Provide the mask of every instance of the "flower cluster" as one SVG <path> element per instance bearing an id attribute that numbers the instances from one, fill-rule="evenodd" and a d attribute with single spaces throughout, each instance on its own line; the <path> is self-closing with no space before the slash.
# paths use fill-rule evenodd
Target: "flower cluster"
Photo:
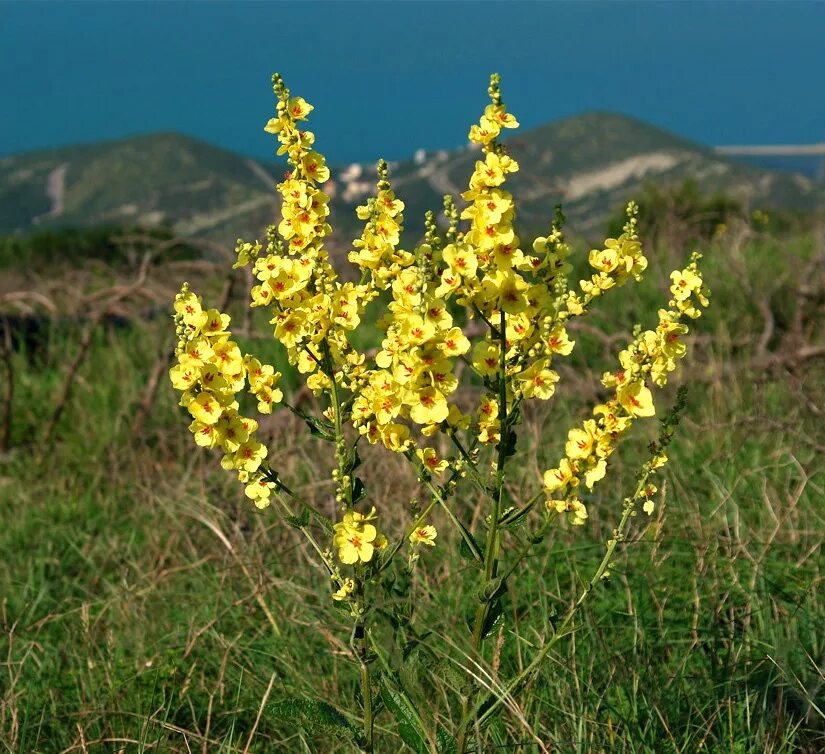
<path id="1" fill-rule="evenodd" d="M 356 509 L 363 495 L 352 473 L 356 454 L 343 429 L 349 423 L 361 437 L 408 457 L 425 481 L 452 471 L 451 485 L 478 461 L 479 446 L 497 446 L 498 458 L 490 467 L 499 488 L 503 483 L 501 463 L 514 448 L 512 433 L 523 401 L 552 399 L 559 379 L 553 360 L 571 353 L 575 344 L 567 332 L 570 319 L 585 314 L 593 300 L 631 280 L 639 280 L 647 265 L 636 230 L 637 207 L 630 203 L 624 232 L 588 254 L 593 274 L 574 290 L 568 284 L 571 250 L 562 233 L 563 216 L 559 209 L 547 236 L 539 236 L 523 249 L 515 230 L 515 202 L 505 183 L 520 168 L 500 140 L 502 132 L 519 126 L 502 101 L 497 75 L 490 78 L 490 103 L 468 137 L 479 151 L 460 212 L 450 197 L 445 198 L 446 232 L 429 212 L 425 239 L 410 251 L 400 248 L 405 206 L 392 189 L 385 161 L 379 162 L 376 194 L 356 210 L 365 227 L 347 257 L 360 275 L 357 282 L 339 281 L 323 243 L 329 235 L 329 197 L 323 186 L 331 174 L 304 122 L 314 108 L 301 97 L 293 97 L 277 74 L 273 78 L 278 110 L 264 128 L 276 136 L 291 168 L 277 188 L 282 198 L 280 222 L 268 228 L 266 243 L 238 241 L 236 267 L 251 265 L 256 282 L 251 291 L 251 306 L 269 309 L 275 338 L 311 390 L 328 401 L 312 428 L 334 442 L 338 468 L 332 473 L 343 518 L 333 525 L 333 544 L 342 565 L 353 566 L 370 562 L 387 541 L 375 528 L 375 508 L 367 516 Z M 269 413 L 282 398 L 275 369 L 243 354 L 229 338 L 227 315 L 201 309 L 199 300 L 185 288 L 175 302 L 182 341 L 172 381 L 184 394 L 198 444 L 224 449 L 224 467 L 237 470 L 258 506 L 266 505 L 274 482 L 259 469 L 267 451 L 252 438 L 255 422 L 238 416 L 235 396 L 247 382 L 261 413 Z M 707 301 L 696 257 L 686 269 L 672 273 L 672 297 L 655 330 L 641 333 L 619 356 L 620 370 L 604 376 L 603 385 L 614 392 L 582 426 L 570 430 L 563 460 L 543 476 L 550 510 L 571 512 L 575 523 L 583 523 L 588 513 L 578 494 L 583 486 L 589 489 L 605 475 L 609 456 L 636 418 L 654 415 L 653 399 L 648 384 L 663 386 L 685 351 L 683 318 L 695 318 Z M 371 302 L 379 298 L 386 303 L 381 346 L 372 356 L 358 351 L 349 340 Z M 405 538 L 412 545 L 434 545 L 435 529 L 422 518 Z M 471 411 L 457 396 L 462 372 L 482 386 Z M 450 437 L 460 452 L 457 458 L 443 457 L 425 441 L 441 431 Z M 337 574 L 335 599 L 347 600 L 360 594 L 358 582 Z"/>
<path id="2" fill-rule="evenodd" d="M 314 107 L 300 97 L 292 97 L 278 75 L 272 77 L 277 98 L 277 117 L 268 120 L 264 130 L 277 136 L 280 144 L 278 155 L 286 154 L 292 169 L 277 187 L 282 199 L 281 220 L 277 227 L 271 227 L 265 252 L 260 243 L 238 242 L 238 267 L 254 261 L 253 271 L 259 283 L 251 291 L 252 306 L 271 307 L 275 338 L 285 346 L 290 364 L 308 376 L 307 385 L 317 393 L 329 388 L 334 364 L 349 371 L 360 359 L 351 349 L 345 333 L 358 327 L 363 309 L 374 295 L 366 286 L 339 282 L 324 247 L 324 239 L 332 232 L 327 220 L 329 213 L 329 196 L 319 187 L 329 179 L 330 173 L 323 156 L 313 148 L 315 138 L 313 133 L 300 127 Z M 325 363 L 322 342 L 328 347 L 329 362 Z M 386 211 L 399 213 L 400 206 L 387 207 Z"/>
<path id="3" fill-rule="evenodd" d="M 230 316 L 215 309 L 203 310 L 200 299 L 184 284 L 175 301 L 175 317 L 179 340 L 176 350 L 177 362 L 169 371 L 172 386 L 181 392 L 180 405 L 186 408 L 193 418 L 189 427 L 197 445 L 207 448 L 220 448 L 223 452 L 222 466 L 228 470 L 236 470 L 247 494 L 260 508 L 267 507 L 273 485 L 265 479 L 259 468 L 267 454 L 267 448 L 254 438 L 257 422 L 238 413 L 239 404 L 235 396 L 244 389 L 248 379 L 249 391 L 257 398 L 259 410 L 269 414 L 273 405 L 281 401 L 283 395 L 276 385 L 280 376 L 272 366 L 263 364 L 253 357 L 243 355 L 237 344 L 231 340 L 229 330 Z"/>
<path id="4" fill-rule="evenodd" d="M 379 179 L 376 196 L 369 198 L 366 204 L 358 207 L 356 213 L 359 219 L 365 222 L 364 230 L 360 238 L 353 241 L 353 249 L 348 256 L 349 261 L 360 268 L 375 290 L 386 290 L 401 268 L 409 266 L 413 261 L 413 256 L 408 252 L 397 249 L 403 229 L 403 217 L 404 203 L 396 197 L 387 178 L 388 168 L 385 160 L 380 160 L 377 169 Z"/>
<path id="5" fill-rule="evenodd" d="M 508 174 L 518 171 L 518 165 L 495 139 L 503 128 L 517 128 L 518 123 L 501 102 L 497 78 L 493 77 L 490 90 L 492 101 L 469 138 L 481 147 L 485 159 L 477 161 L 467 191 L 462 196 L 469 203 L 459 218 L 470 222 L 467 232 L 458 232 L 452 217 L 446 245 L 433 231 L 411 256 L 396 252 L 384 279 L 390 280 L 393 299 L 383 323 L 387 333 L 372 370 L 366 371 L 353 407 L 353 420 L 372 443 L 380 441 L 391 450 L 406 451 L 415 441 L 409 421 L 425 436 L 445 428 L 451 431 L 467 428 L 473 418 L 464 414 L 449 400 L 458 387 L 456 364 L 471 356 L 470 367 L 491 386 L 481 397 L 474 424 L 481 442 L 494 445 L 500 440 L 500 379 L 507 382 L 507 404 L 525 398 L 548 399 L 553 395 L 558 376 L 550 367 L 553 353 L 568 354 L 573 347 L 557 318 L 547 282 L 566 271 L 567 248 L 558 237 L 550 246 L 542 239 L 537 257 L 522 252 L 513 227 L 515 215 L 513 196 L 502 187 Z M 484 338 L 473 346 L 451 314 L 458 307 L 489 325 Z M 433 469 L 444 463 L 429 454 Z M 364 252 L 350 255 L 351 260 L 360 259 Z"/>
<path id="6" fill-rule="evenodd" d="M 676 369 L 677 363 L 686 353 L 686 345 L 679 339 L 688 332 L 688 327 L 680 321 L 681 317 L 698 318 L 702 311 L 695 305 L 708 306 L 708 292 L 704 287 L 698 264 L 701 255 L 694 254 L 691 264 L 683 270 L 673 272 L 671 291 L 674 297 L 669 303 L 670 308 L 659 310 L 659 323 L 655 330 L 640 332 L 629 346 L 619 353 L 620 370 L 603 374 L 602 385 L 615 391 L 608 401 L 595 407 L 594 417 L 585 421 L 582 426 L 569 430 L 564 456 L 557 467 L 544 472 L 544 488 L 548 496 L 547 506 L 559 512 L 571 512 L 575 524 L 583 524 L 587 517 L 587 509 L 578 496 L 581 481 L 589 490 L 606 475 L 608 459 L 612 454 L 620 437 L 627 432 L 636 418 L 653 416 L 655 412 L 652 391 L 646 386 L 648 381 L 659 387 L 665 387 L 669 373 Z"/>
<path id="7" fill-rule="evenodd" d="M 458 379 L 454 372 L 455 359 L 469 351 L 470 342 L 453 322 L 453 318 L 444 302 L 435 294 L 436 282 L 430 279 L 421 263 L 432 250 L 429 246 L 423 245 L 417 249 L 416 264 L 400 271 L 392 283 L 393 300 L 389 305 L 390 317 L 385 320 L 386 334 L 381 349 L 375 357 L 375 367 L 365 374 L 363 387 L 353 403 L 352 414 L 355 423 L 371 442 L 382 441 L 386 447 L 396 451 L 406 451 L 411 443 L 409 426 L 399 420 L 408 419 L 421 427 L 424 433 L 432 433 L 444 421 L 460 422 L 462 418 L 457 409 L 450 410 L 447 399 L 458 387 Z"/>

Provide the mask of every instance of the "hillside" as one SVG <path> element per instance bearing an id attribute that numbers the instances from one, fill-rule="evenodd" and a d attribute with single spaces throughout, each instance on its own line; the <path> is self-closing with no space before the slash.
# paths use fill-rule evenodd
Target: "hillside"
<path id="1" fill-rule="evenodd" d="M 231 244 L 237 236 L 258 237 L 277 212 L 277 199 L 273 186 L 282 169 L 206 144 L 186 136 L 171 133 L 136 137 L 119 141 L 23 154 L 0 159 L 0 233 L 26 232 L 52 226 L 84 226 L 108 224 L 170 225 L 177 234 Z M 589 113 L 515 135 L 506 142 L 522 168 L 511 182 L 520 207 L 520 223 L 531 231 L 546 228 L 556 203 L 562 202 L 572 230 L 587 235 L 601 233 L 606 217 L 626 200 L 640 193 L 645 182 L 676 183 L 692 176 L 707 193 L 723 192 L 743 200 L 747 207 L 779 207 L 806 210 L 825 205 L 825 189 L 801 175 L 766 170 L 715 154 L 712 150 L 633 119 L 610 113 Z M 440 209 L 444 193 L 461 193 L 479 152 L 463 148 L 452 152 L 418 153 L 413 158 L 392 166 L 392 179 L 407 208 L 408 241 L 421 232 L 425 210 Z M 353 210 L 374 187 L 374 167 L 355 164 L 334 171 L 329 188 L 337 246 L 345 246 L 360 231 Z"/>
<path id="2" fill-rule="evenodd" d="M 131 224 L 147 226 L 170 224 L 181 236 L 204 236 L 224 241 L 237 238 L 238 232 L 264 226 L 277 207 L 272 187 L 276 180 L 269 170 L 257 162 L 179 134 L 161 133 L 105 143 L 29 153 L 0 159 L 0 233 L 22 232 L 53 226 L 83 226 L 113 224 Z"/>
<path id="3" fill-rule="evenodd" d="M 581 233 L 601 232 L 606 216 L 630 198 L 638 196 L 646 182 L 678 183 L 691 176 L 708 193 L 723 192 L 742 200 L 747 207 L 773 207 L 808 210 L 825 205 L 825 190 L 813 181 L 802 176 L 756 168 L 743 162 L 716 155 L 712 150 L 628 117 L 609 113 L 591 113 L 556 122 L 528 132 L 515 134 L 507 143 L 513 156 L 519 161 L 521 169 L 512 179 L 511 185 L 519 203 L 519 218 L 524 226 L 537 229 L 547 226 L 556 202 L 562 202 L 572 229 Z M 439 207 L 441 195 L 448 191 L 456 192 L 464 186 L 478 153 L 470 149 L 427 156 L 419 165 L 409 162 L 401 164 L 395 172 L 395 182 L 402 198 L 411 197 L 415 206 Z"/>

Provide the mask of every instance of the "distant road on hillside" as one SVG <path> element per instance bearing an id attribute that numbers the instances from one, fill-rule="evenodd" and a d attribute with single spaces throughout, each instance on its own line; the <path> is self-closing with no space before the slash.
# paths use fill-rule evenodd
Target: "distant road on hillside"
<path id="1" fill-rule="evenodd" d="M 825 142 L 821 143 L 802 145 L 741 145 L 719 146 L 715 147 L 714 151 L 719 154 L 733 155 L 796 156 L 821 155 L 825 156 Z"/>
<path id="2" fill-rule="evenodd" d="M 719 146 L 712 148 L 715 154 L 737 158 L 763 168 L 783 170 L 801 174 L 813 179 L 821 184 L 825 184 L 825 142 L 812 144 L 746 145 L 731 145 Z"/>

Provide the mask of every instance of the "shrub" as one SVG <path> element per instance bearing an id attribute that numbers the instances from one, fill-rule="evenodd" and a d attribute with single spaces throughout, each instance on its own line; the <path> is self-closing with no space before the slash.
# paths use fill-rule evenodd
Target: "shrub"
<path id="1" fill-rule="evenodd" d="M 501 618 L 504 595 L 517 589 L 516 569 L 553 526 L 563 522 L 585 526 L 592 489 L 605 479 L 613 451 L 637 420 L 655 415 L 652 388 L 662 388 L 686 351 L 687 324 L 708 302 L 697 255 L 671 275 L 671 296 L 652 331 L 636 327 L 633 340 L 619 355 L 617 368 L 601 378 L 608 395 L 585 422 L 569 430 L 564 454 L 529 499 L 515 499 L 506 482 L 517 467 L 518 430 L 526 403 L 552 399 L 559 377 L 553 364 L 573 351 L 567 324 L 587 313 L 598 298 L 641 278 L 647 264 L 636 231 L 636 206 L 630 203 L 622 232 L 588 255 L 593 276 L 573 287 L 559 209 L 547 235 L 535 238 L 525 253 L 513 229 L 516 207 L 504 183 L 518 168 L 498 136 L 519 124 L 502 102 L 497 75 L 490 78 L 490 103 L 468 136 L 480 151 L 461 212 L 452 197 L 445 197 L 446 229 L 442 231 L 429 213 L 424 241 L 410 251 L 398 248 L 405 204 L 393 193 L 385 162 L 379 162 L 377 192 L 357 212 L 365 227 L 348 256 L 359 274 L 357 282 L 341 282 L 323 245 L 330 233 L 328 199 L 322 188 L 330 175 L 322 155 L 314 149 L 315 135 L 301 127 L 313 107 L 291 93 L 276 74 L 277 114 L 265 127 L 277 137 L 293 169 L 278 187 L 283 200 L 281 222 L 269 228 L 266 243 L 238 241 L 238 266 L 251 265 L 258 282 L 251 290 L 251 306 L 270 309 L 275 338 L 286 350 L 289 362 L 326 407 L 314 415 L 290 405 L 279 387 L 280 374 L 232 341 L 229 315 L 207 307 L 185 283 L 175 302 L 178 362 L 169 375 L 192 419 L 190 429 L 198 446 L 221 450 L 223 467 L 236 475 L 258 508 L 274 507 L 286 523 L 303 533 L 329 577 L 329 595 L 352 620 L 351 653 L 361 675 L 361 726 L 357 730 L 324 699 L 281 703 L 278 711 L 339 729 L 366 751 L 372 751 L 373 717 L 380 704 L 396 718 L 399 736 L 415 751 L 468 751 L 470 740 L 536 673 L 552 647 L 573 630 L 574 616 L 594 587 L 609 574 L 611 559 L 637 511 L 653 512 L 654 475 L 667 461 L 666 449 L 684 403 L 683 393 L 662 420 L 661 433 L 638 472 L 635 488 L 624 498 L 621 521 L 610 534 L 601 563 L 583 582 L 579 597 L 520 671 L 493 693 L 482 683 L 458 683 L 454 729 L 446 732 L 421 719 L 372 630 L 389 603 L 411 588 L 409 575 L 436 555 L 441 539 L 430 517 L 439 508 L 457 531 L 462 551 L 475 570 L 475 607 L 468 624 L 471 661 L 481 661 L 489 651 L 487 639 Z M 335 457 L 336 518 L 306 503 L 267 461 L 269 451 L 256 437 L 257 423 L 240 405 L 250 399 L 264 415 L 282 405 L 298 414 Z M 359 444 L 364 441 L 405 457 L 428 495 L 422 505 L 413 500 L 405 529 L 391 532 L 382 523 L 382 501 L 373 501 L 359 476 Z M 357 348 L 354 336 L 369 304 L 384 301 L 382 346 L 373 353 Z M 487 501 L 483 525 L 473 532 L 455 502 L 469 489 Z M 395 612 L 394 621 L 412 620 Z M 416 635 L 426 642 L 425 626 Z"/>

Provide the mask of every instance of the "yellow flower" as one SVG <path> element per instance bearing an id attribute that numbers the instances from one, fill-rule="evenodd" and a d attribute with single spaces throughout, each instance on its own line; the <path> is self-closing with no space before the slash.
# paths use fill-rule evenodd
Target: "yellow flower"
<path id="1" fill-rule="evenodd" d="M 201 332 L 205 335 L 212 336 L 226 335 L 230 319 L 229 315 L 221 313 L 216 309 L 209 309 L 206 313 L 206 320 L 201 328 Z"/>
<path id="2" fill-rule="evenodd" d="M 432 448 L 416 449 L 416 454 L 426 469 L 430 472 L 439 475 L 443 473 L 449 465 L 447 460 L 440 460 Z"/>
<path id="3" fill-rule="evenodd" d="M 249 432 L 242 418 L 237 413 L 233 412 L 227 413 L 225 412 L 215 426 L 219 436 L 219 441 L 224 451 L 229 454 L 237 452 L 241 445 L 249 439 Z"/>
<path id="4" fill-rule="evenodd" d="M 355 590 L 355 583 L 353 579 L 347 577 L 343 582 L 340 588 L 332 594 L 332 598 L 336 601 L 342 601 L 348 599 L 349 595 Z"/>
<path id="5" fill-rule="evenodd" d="M 295 348 L 300 341 L 306 336 L 307 330 L 307 318 L 305 313 L 294 310 L 284 314 L 280 314 L 273 320 L 276 325 L 275 332 L 275 337 L 288 349 Z"/>
<path id="6" fill-rule="evenodd" d="M 240 445 L 234 456 L 235 468 L 251 473 L 257 470 L 267 454 L 267 448 L 259 442 L 252 440 L 247 440 Z"/>
<path id="7" fill-rule="evenodd" d="M 565 449 L 567 457 L 572 459 L 581 458 L 586 458 L 592 453 L 594 446 L 596 437 L 596 425 L 594 420 L 588 420 L 584 423 L 583 428 L 574 428 L 569 431 L 568 438 Z"/>
<path id="8" fill-rule="evenodd" d="M 596 465 L 589 469 L 585 474 L 585 484 L 590 490 L 596 482 L 604 478 L 606 471 L 606 461 L 602 458 L 597 461 Z"/>
<path id="9" fill-rule="evenodd" d="M 170 379 L 174 388 L 181 391 L 187 390 L 193 387 L 196 383 L 200 375 L 200 371 L 188 365 L 178 363 L 169 370 Z"/>
<path id="10" fill-rule="evenodd" d="M 174 306 L 175 312 L 181 316 L 183 322 L 186 326 L 190 337 L 200 330 L 206 322 L 207 318 L 207 313 L 202 310 L 200 299 L 193 292 L 189 291 L 190 292 L 178 294 L 175 301 Z"/>
<path id="11" fill-rule="evenodd" d="M 224 375 L 234 375 L 243 369 L 243 358 L 238 345 L 227 337 L 222 337 L 213 343 L 214 358 L 214 362 Z"/>
<path id="12" fill-rule="evenodd" d="M 427 387 L 411 393 L 409 399 L 411 407 L 410 416 L 414 422 L 421 425 L 436 424 L 440 423 L 446 419 L 449 413 L 449 408 L 445 397 L 441 392 L 432 387 Z"/>
<path id="13" fill-rule="evenodd" d="M 288 100 L 286 107 L 286 111 L 293 120 L 300 120 L 305 119 L 314 108 L 311 104 L 307 103 L 302 97 L 293 97 Z"/>
<path id="14" fill-rule="evenodd" d="M 274 485 L 262 478 L 245 485 L 245 495 L 251 499 L 260 510 L 269 506 L 270 502 L 269 498 Z"/>
<path id="15" fill-rule="evenodd" d="M 205 424 L 195 419 L 189 426 L 189 430 L 193 434 L 196 444 L 201 447 L 214 448 L 218 443 L 220 433 L 216 429 L 216 424 Z"/>
<path id="16" fill-rule="evenodd" d="M 465 244 L 457 245 L 453 244 L 449 244 L 444 249 L 442 254 L 444 261 L 448 264 L 451 271 L 459 274 L 465 277 L 474 277 L 478 267 L 478 260 L 474 251 L 471 247 Z"/>
<path id="17" fill-rule="evenodd" d="M 207 391 L 203 391 L 193 400 L 189 403 L 187 407 L 191 415 L 203 424 L 216 424 L 223 410 L 221 405 L 213 394 Z"/>
<path id="18" fill-rule="evenodd" d="M 491 104 L 485 107 L 484 117 L 491 121 L 496 123 L 503 128 L 518 128 L 519 124 L 515 117 L 511 113 L 507 113 L 504 105 L 498 104 Z"/>
<path id="19" fill-rule="evenodd" d="M 436 331 L 435 325 L 431 321 L 423 319 L 420 315 L 415 314 L 403 317 L 401 330 L 399 336 L 407 343 L 413 345 L 419 345 L 433 338 Z"/>
<path id="20" fill-rule="evenodd" d="M 527 369 L 517 375 L 516 379 L 525 398 L 536 398 L 540 400 L 549 400 L 555 392 L 555 384 L 559 379 L 559 375 L 547 367 L 549 360 L 543 359 L 536 362 Z"/>
<path id="21" fill-rule="evenodd" d="M 569 355 L 572 351 L 576 341 L 570 341 L 566 330 L 563 326 L 559 325 L 551 330 L 546 340 L 548 350 L 553 353 L 557 353 L 563 355 Z"/>
<path id="22" fill-rule="evenodd" d="M 452 358 L 465 354 L 470 348 L 470 341 L 458 327 L 453 327 L 443 334 L 443 340 L 438 344 L 438 348 L 443 352 L 445 356 Z"/>
<path id="23" fill-rule="evenodd" d="M 572 523 L 575 525 L 583 525 L 586 521 L 588 517 L 588 513 L 586 508 L 583 503 L 577 499 L 574 499 L 568 502 L 568 511 L 572 513 L 574 517 Z"/>
<path id="24" fill-rule="evenodd" d="M 304 172 L 308 179 L 317 183 L 325 183 L 329 178 L 330 174 L 329 170 L 326 166 L 324 157 L 319 152 L 311 151 L 303 158 L 302 165 Z"/>
<path id="25" fill-rule="evenodd" d="M 617 397 L 620 403 L 627 412 L 632 415 L 638 417 L 647 417 L 655 415 L 655 408 L 653 401 L 652 394 L 642 381 L 637 380 L 621 386 L 617 387 Z"/>
<path id="26" fill-rule="evenodd" d="M 543 478 L 544 485 L 544 489 L 550 494 L 571 484 L 576 481 L 576 472 L 575 468 L 567 458 L 563 458 L 560 462 L 559 467 L 545 471 Z"/>
<path id="27" fill-rule="evenodd" d="M 280 389 L 271 387 L 267 385 L 260 385 L 257 391 L 253 392 L 258 401 L 258 411 L 263 414 L 271 414 L 274 405 L 280 403 L 283 398 L 283 393 Z"/>
<path id="28" fill-rule="evenodd" d="M 202 387 L 217 396 L 221 396 L 229 391 L 229 384 L 214 363 L 210 363 L 203 368 L 200 379 Z"/>
<path id="29" fill-rule="evenodd" d="M 374 527 L 365 527 L 365 532 L 347 532 L 341 539 L 338 545 L 339 549 L 339 558 L 341 562 L 348 565 L 360 562 L 368 562 L 372 559 L 374 552 L 374 546 L 369 538 L 375 539 L 375 532 Z"/>
<path id="30" fill-rule="evenodd" d="M 486 146 L 497 137 L 501 129 L 498 123 L 494 122 L 483 116 L 482 116 L 478 125 L 473 125 L 470 130 L 468 137 L 471 142 L 477 143 Z"/>
<path id="31" fill-rule="evenodd" d="M 254 393 L 263 387 L 272 385 L 275 379 L 275 372 L 273 367 L 267 364 L 263 364 L 256 358 L 250 356 L 246 356 L 243 361 L 247 373 L 247 377 L 251 391 Z"/>
<path id="32" fill-rule="evenodd" d="M 398 424 L 394 423 L 388 424 L 380 430 L 381 440 L 386 448 L 396 453 L 403 453 L 410 445 L 410 428 L 405 424 Z"/>
<path id="33" fill-rule="evenodd" d="M 264 128 L 265 131 L 272 134 L 278 134 L 288 126 L 290 125 L 287 119 L 281 117 L 277 118 L 270 118 L 267 122 Z"/>
<path id="34" fill-rule="evenodd" d="M 366 517 L 356 511 L 350 511 L 345 514 L 343 521 L 335 525 L 333 543 L 338 549 L 338 556 L 342 563 L 350 565 L 360 562 L 368 562 L 372 559 L 375 547 L 373 543 L 376 539 L 377 533 L 375 526 L 366 522 L 374 517 L 374 511 Z"/>
<path id="35" fill-rule="evenodd" d="M 548 510 L 553 510 L 559 513 L 572 513 L 574 517 L 572 523 L 575 525 L 583 525 L 586 521 L 588 517 L 587 510 L 583 503 L 576 498 L 569 498 L 567 499 L 553 499 L 545 501 L 545 505 Z"/>
<path id="36" fill-rule="evenodd" d="M 592 250 L 589 255 L 589 261 L 590 265 L 602 273 L 611 273 L 616 270 L 619 264 L 619 259 L 618 254 L 615 249 L 608 248 L 603 250 Z"/>
<path id="37" fill-rule="evenodd" d="M 498 373 L 500 364 L 500 355 L 501 349 L 498 343 L 494 343 L 487 341 L 481 341 L 474 346 L 472 361 L 474 368 L 483 376 L 492 376 Z"/>
<path id="38" fill-rule="evenodd" d="M 214 356 L 214 352 L 206 338 L 197 338 L 187 343 L 185 349 L 179 356 L 179 360 L 181 364 L 192 369 L 199 369 L 206 365 Z"/>
<path id="39" fill-rule="evenodd" d="M 435 527 L 431 525 L 427 525 L 416 528 L 410 535 L 409 538 L 410 543 L 414 546 L 421 544 L 423 544 L 434 548 L 437 531 Z"/>

